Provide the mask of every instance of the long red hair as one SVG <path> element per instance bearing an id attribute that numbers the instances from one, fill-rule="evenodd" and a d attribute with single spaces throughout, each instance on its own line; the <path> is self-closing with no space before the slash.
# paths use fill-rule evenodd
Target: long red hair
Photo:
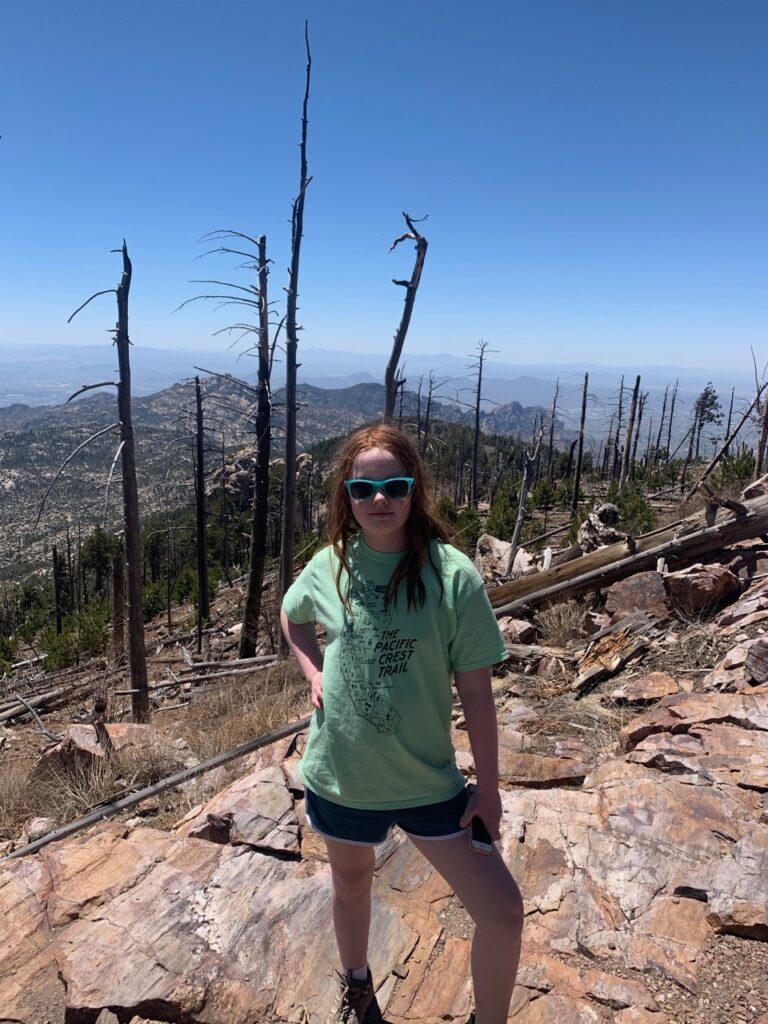
<path id="1" fill-rule="evenodd" d="M 414 478 L 410 513 L 405 525 L 408 545 L 389 582 L 384 606 L 397 602 L 397 591 L 401 582 L 406 581 L 407 607 L 423 606 L 427 595 L 421 573 L 425 563 L 429 561 L 437 576 L 442 596 L 442 580 L 430 553 L 430 542 L 436 539 L 449 541 L 449 531 L 438 515 L 426 468 L 412 440 L 398 428 L 385 423 L 360 428 L 348 438 L 337 455 L 335 482 L 330 497 L 328 516 L 328 540 L 340 559 L 335 583 L 343 604 L 350 611 L 347 595 L 342 593 L 341 580 L 344 570 L 349 574 L 348 547 L 351 539 L 362 532 L 352 513 L 345 481 L 353 476 L 354 462 L 360 453 L 371 448 L 382 448 L 397 456 L 403 467 L 403 474 Z"/>

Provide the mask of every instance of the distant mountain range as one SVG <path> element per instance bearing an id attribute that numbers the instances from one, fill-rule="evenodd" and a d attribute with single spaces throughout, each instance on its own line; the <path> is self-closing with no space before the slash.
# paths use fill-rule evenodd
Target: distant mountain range
<path id="1" fill-rule="evenodd" d="M 584 372 L 590 372 L 590 419 L 609 419 L 617 399 L 620 377 L 624 376 L 625 388 L 630 389 L 638 372 L 642 375 L 641 387 L 649 393 L 647 412 L 660 411 L 665 386 L 679 380 L 679 411 L 688 415 L 693 402 L 708 381 L 712 381 L 726 407 L 735 386 L 737 402 L 751 397 L 755 390 L 752 375 L 745 371 L 710 371 L 696 368 L 641 366 L 618 367 L 583 363 L 559 364 L 518 364 L 487 360 L 484 369 L 483 394 L 489 409 L 492 403 L 518 402 L 523 406 L 551 406 L 556 380 L 560 382 L 559 406 L 569 420 L 579 408 Z M 18 347 L 0 344 L 0 407 L 19 403 L 33 406 L 59 404 L 84 384 L 115 378 L 116 362 L 113 346 L 108 341 L 102 346 L 47 345 Z M 194 376 L 197 367 L 254 381 L 256 368 L 254 358 L 217 349 L 209 351 L 152 349 L 136 345 L 131 349 L 133 390 L 136 397 L 155 393 Z M 365 383 L 382 383 L 387 357 L 385 353 L 337 351 L 300 347 L 299 380 L 322 388 L 339 389 Z M 409 355 L 406 344 L 403 362 L 408 389 L 416 392 L 420 376 L 425 386 L 431 370 L 440 383 L 438 397 L 444 401 L 452 399 L 469 400 L 475 384 L 470 372 L 471 354 L 464 358 L 449 354 Z M 276 359 L 274 379 L 276 387 L 282 382 L 284 365 Z"/>

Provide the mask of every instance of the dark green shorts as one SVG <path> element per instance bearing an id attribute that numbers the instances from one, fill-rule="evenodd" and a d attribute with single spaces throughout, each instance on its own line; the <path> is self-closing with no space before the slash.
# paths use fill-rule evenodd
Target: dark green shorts
<path id="1" fill-rule="evenodd" d="M 452 838 L 465 834 L 468 830 L 460 826 L 459 821 L 465 810 L 469 798 L 466 788 L 457 795 L 445 801 L 416 807 L 399 809 L 375 810 L 346 807 L 330 801 L 306 789 L 306 816 L 313 830 L 327 838 L 358 845 L 376 845 L 385 841 L 392 826 L 397 825 L 407 834 L 421 839 L 434 840 Z"/>

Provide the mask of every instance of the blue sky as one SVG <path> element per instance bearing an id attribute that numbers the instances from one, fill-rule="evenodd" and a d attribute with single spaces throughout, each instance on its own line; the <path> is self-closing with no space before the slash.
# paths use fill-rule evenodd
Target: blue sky
<path id="1" fill-rule="evenodd" d="M 281 0 L 132 0 L 5 2 L 0 45 L 0 343 L 101 343 L 115 316 L 110 296 L 96 301 L 69 327 L 65 318 L 91 291 L 116 285 L 121 267 L 110 251 L 126 236 L 135 267 L 130 329 L 136 345 L 209 348 L 228 344 L 210 336 L 229 316 L 199 304 L 173 312 L 198 290 L 192 277 L 239 278 L 223 258 L 198 259 L 200 235 L 220 227 L 266 234 L 273 259 L 272 296 L 280 298 L 288 259 L 290 203 L 297 189 L 299 121 L 304 78 L 303 20 L 309 17 L 313 59 L 309 149 L 310 173 L 300 291 L 302 345 L 385 352 L 400 317 L 403 293 L 390 279 L 410 275 L 412 248 L 387 249 L 403 228 L 401 210 L 423 216 L 430 248 L 407 345 L 408 351 L 467 353 L 484 337 L 504 360 L 748 367 L 752 345 L 761 364 L 768 358 L 768 61 L 768 7 L 763 0 L 533 0 L 523 3 L 391 0 L 386 4 Z"/>

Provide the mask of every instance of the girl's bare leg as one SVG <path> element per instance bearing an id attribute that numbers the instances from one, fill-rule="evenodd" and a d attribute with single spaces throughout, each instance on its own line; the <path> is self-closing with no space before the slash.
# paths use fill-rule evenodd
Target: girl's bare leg
<path id="1" fill-rule="evenodd" d="M 353 970 L 365 966 L 368 958 L 368 946 L 371 912 L 371 888 L 374 872 L 375 856 L 374 847 L 352 845 L 330 839 L 325 840 L 332 872 L 332 906 L 334 927 L 342 968 Z"/>
<path id="2" fill-rule="evenodd" d="M 523 918 L 523 905 L 519 890 L 497 849 L 490 856 L 473 851 L 466 836 L 440 840 L 423 840 L 409 835 L 416 846 L 452 887 L 476 925 L 471 957 L 476 1007 L 476 1024 L 506 1024 L 519 961 Z"/>

